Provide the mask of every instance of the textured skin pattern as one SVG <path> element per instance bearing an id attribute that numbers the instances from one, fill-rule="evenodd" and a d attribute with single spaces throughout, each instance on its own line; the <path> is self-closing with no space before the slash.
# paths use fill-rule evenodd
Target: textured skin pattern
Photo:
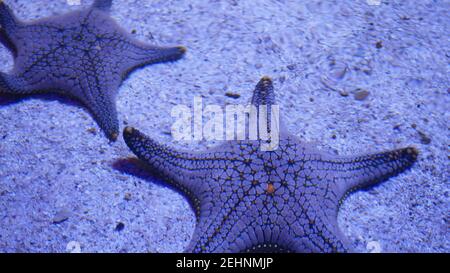
<path id="1" fill-rule="evenodd" d="M 28 23 L 22 22 L 17 19 L 5 3 L 0 1 L 0 41 L 13 52 L 15 59 L 14 67 L 10 74 L 0 73 L 0 93 L 8 93 L 22 95 L 43 92 L 55 92 L 75 98 L 82 102 L 89 109 L 99 125 L 110 139 L 114 140 L 118 137 L 119 129 L 115 100 L 117 90 L 127 74 L 137 67 L 158 62 L 173 61 L 179 59 L 185 52 L 185 47 L 158 47 L 139 42 L 131 37 L 109 16 L 108 11 L 112 4 L 112 0 L 97 0 L 90 8 L 73 12 L 60 16 L 46 18 Z"/>
<path id="2" fill-rule="evenodd" d="M 337 214 L 340 203 L 348 192 L 380 182 L 405 170 L 415 162 L 418 154 L 416 148 L 407 148 L 375 154 L 355 157 L 339 157 L 323 153 L 286 132 L 281 132 L 279 148 L 273 151 L 260 151 L 260 141 L 232 141 L 203 153 L 178 152 L 168 147 L 157 143 L 133 128 L 127 127 L 124 131 L 124 138 L 130 149 L 156 173 L 168 182 L 187 194 L 197 214 L 197 226 L 187 252 L 243 252 L 247 251 L 290 252 L 346 252 L 352 250 L 338 227 Z M 258 106 L 259 102 L 272 103 L 275 99 L 271 80 L 265 76 L 258 84 L 254 92 L 252 103 Z"/>

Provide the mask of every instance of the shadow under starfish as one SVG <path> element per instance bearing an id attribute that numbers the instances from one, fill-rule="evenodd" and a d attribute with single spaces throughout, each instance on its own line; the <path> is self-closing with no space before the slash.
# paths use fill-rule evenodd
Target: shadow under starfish
<path id="1" fill-rule="evenodd" d="M 133 153 L 169 184 L 186 194 L 196 212 L 197 222 L 193 237 L 186 251 L 191 252 L 245 252 L 249 251 L 280 252 L 347 252 L 353 250 L 337 225 L 337 215 L 340 204 L 349 192 L 374 185 L 400 173 L 410 167 L 417 159 L 418 151 L 412 147 L 361 156 L 337 156 L 320 151 L 310 144 L 304 142 L 287 132 L 281 121 L 278 148 L 267 151 L 260 150 L 261 145 L 268 142 L 260 140 L 229 141 L 215 148 L 202 152 L 177 151 L 165 145 L 161 145 L 132 127 L 124 128 L 124 140 Z M 269 107 L 276 103 L 272 80 L 264 76 L 257 85 L 253 93 L 252 104 L 257 107 L 265 105 Z M 264 122 L 268 124 L 271 119 L 269 114 Z"/>
<path id="2" fill-rule="evenodd" d="M 95 0 L 91 7 L 62 15 L 45 18 L 31 22 L 23 22 L 17 19 L 5 3 L 0 0 L 0 41 L 14 54 L 14 67 L 10 73 L 0 72 L 0 94 L 27 95 L 31 94 L 51 92 L 77 99 L 89 109 L 97 123 L 111 140 L 116 140 L 119 133 L 119 127 L 115 102 L 116 93 L 123 81 L 129 73 L 138 67 L 150 64 L 177 60 L 182 57 L 186 50 L 184 47 L 160 47 L 147 44 L 134 39 L 111 18 L 108 12 L 112 4 L 112 0 Z"/>

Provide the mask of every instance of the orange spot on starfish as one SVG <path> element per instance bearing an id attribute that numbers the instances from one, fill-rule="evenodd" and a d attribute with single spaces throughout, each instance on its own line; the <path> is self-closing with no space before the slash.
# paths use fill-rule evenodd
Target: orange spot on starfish
<path id="1" fill-rule="evenodd" d="M 275 190 L 275 188 L 273 184 L 271 183 L 270 182 L 267 186 L 266 192 L 268 193 L 266 194 L 273 194 Z"/>

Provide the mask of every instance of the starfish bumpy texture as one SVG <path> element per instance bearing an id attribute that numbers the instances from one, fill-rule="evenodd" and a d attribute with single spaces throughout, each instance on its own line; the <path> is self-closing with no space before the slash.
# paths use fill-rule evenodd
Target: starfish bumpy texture
<path id="1" fill-rule="evenodd" d="M 109 16 L 108 11 L 112 4 L 112 0 L 96 0 L 90 8 L 76 11 L 63 15 L 46 18 L 26 23 L 17 19 L 6 4 L 0 0 L 0 41 L 13 53 L 15 61 L 13 70 L 8 74 L 0 72 L 0 93 L 8 93 L 21 95 L 44 92 L 55 92 L 75 98 L 82 102 L 88 108 L 99 125 L 110 139 L 115 140 L 119 132 L 119 127 L 115 102 L 115 96 L 120 85 L 125 77 L 135 68 L 149 64 L 176 60 L 182 57 L 185 51 L 185 47 L 160 47 L 147 44 L 134 39 L 128 34 Z"/>
<path id="2" fill-rule="evenodd" d="M 191 252 L 345 252 L 354 251 L 339 229 L 337 221 L 338 208 L 348 192 L 376 184 L 398 174 L 411 166 L 417 159 L 418 151 L 412 147 L 379 153 L 353 157 L 336 156 L 322 152 L 287 132 L 280 123 L 280 136 L 278 149 L 267 151 L 259 150 L 263 140 L 230 141 L 204 152 L 181 152 L 160 144 L 130 126 L 124 129 L 124 138 L 130 149 L 158 175 L 172 185 L 185 193 L 190 200 L 198 218 L 193 237 L 186 251 Z M 252 105 L 274 105 L 275 99 L 272 81 L 265 76 L 257 85 L 253 95 Z"/>

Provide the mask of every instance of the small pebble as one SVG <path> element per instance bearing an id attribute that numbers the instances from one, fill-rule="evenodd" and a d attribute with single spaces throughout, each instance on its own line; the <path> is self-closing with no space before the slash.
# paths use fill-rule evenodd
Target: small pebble
<path id="1" fill-rule="evenodd" d="M 287 68 L 292 71 L 293 70 L 297 69 L 296 68 L 296 65 L 294 64 L 289 64 L 291 65 L 287 65 Z"/>
<path id="2" fill-rule="evenodd" d="M 52 222 L 55 224 L 57 224 L 61 223 L 65 221 L 71 216 L 71 212 L 66 209 L 61 209 L 63 210 L 58 211 L 53 218 Z"/>
<path id="3" fill-rule="evenodd" d="M 344 90 L 340 90 L 339 93 L 341 96 L 346 97 L 350 94 L 348 92 Z"/>
<path id="4" fill-rule="evenodd" d="M 228 92 L 224 94 L 226 95 L 226 96 L 231 98 L 236 99 L 240 98 L 240 94 Z"/>
<path id="5" fill-rule="evenodd" d="M 79 242 L 75 241 L 70 241 L 66 246 L 66 252 L 71 253 L 81 253 L 81 244 Z"/>
<path id="6" fill-rule="evenodd" d="M 362 89 L 357 89 L 354 95 L 354 98 L 359 101 L 365 100 L 369 95 L 370 94 L 369 91 Z"/>
<path id="7" fill-rule="evenodd" d="M 124 198 L 126 201 L 130 201 L 132 196 L 131 193 L 127 192 L 126 194 L 125 192 Z"/>
<path id="8" fill-rule="evenodd" d="M 115 230 L 116 231 L 118 231 L 119 232 L 123 230 L 125 226 L 124 223 L 120 222 L 116 225 Z"/>
<path id="9" fill-rule="evenodd" d="M 88 127 L 87 131 L 95 135 L 96 135 L 97 131 L 97 129 L 93 127 L 89 128 Z"/>
<path id="10" fill-rule="evenodd" d="M 348 67 L 346 63 L 340 62 L 336 62 L 338 63 L 334 63 L 329 74 L 330 77 L 334 80 L 343 80 L 348 70 Z"/>
<path id="11" fill-rule="evenodd" d="M 422 144 L 426 144 L 426 145 L 431 143 L 431 138 L 424 133 L 425 132 L 419 131 L 418 131 L 420 138 L 420 140 Z"/>
<path id="12" fill-rule="evenodd" d="M 381 253 L 382 251 L 381 245 L 380 242 L 376 241 L 369 241 L 366 246 L 366 250 L 370 253 Z"/>
<path id="13" fill-rule="evenodd" d="M 376 48 L 379 49 L 383 47 L 383 45 L 381 41 L 378 41 L 376 44 Z"/>

